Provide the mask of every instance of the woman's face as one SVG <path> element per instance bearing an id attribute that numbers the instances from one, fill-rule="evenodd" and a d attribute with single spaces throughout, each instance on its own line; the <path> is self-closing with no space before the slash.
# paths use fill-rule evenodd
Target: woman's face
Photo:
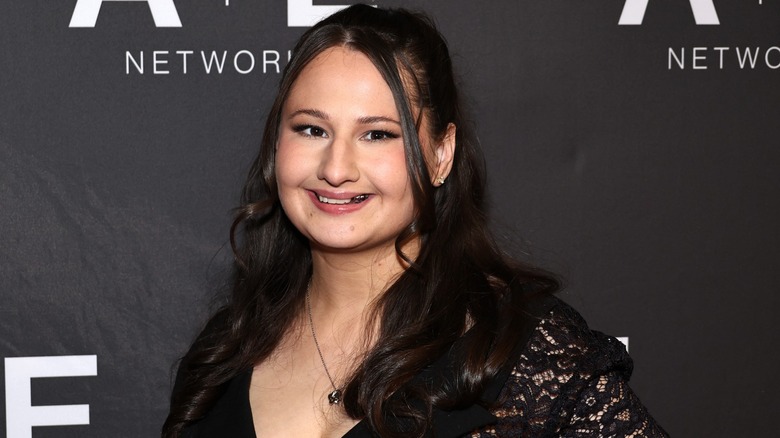
<path id="1" fill-rule="evenodd" d="M 404 145 L 399 116 L 391 90 L 370 60 L 360 52 L 335 46 L 321 53 L 304 68 L 294 83 L 282 111 L 275 167 L 280 200 L 285 213 L 300 232 L 310 240 L 313 250 L 345 252 L 365 251 L 385 248 L 392 249 L 397 235 L 412 221 L 414 209 L 410 180 L 406 169 Z"/>

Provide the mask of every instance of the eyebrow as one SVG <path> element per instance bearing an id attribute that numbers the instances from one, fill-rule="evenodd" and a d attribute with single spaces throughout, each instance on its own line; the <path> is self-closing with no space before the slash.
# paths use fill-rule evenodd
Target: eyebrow
<path id="1" fill-rule="evenodd" d="M 289 119 L 291 119 L 300 114 L 305 114 L 317 118 L 325 120 L 329 120 L 328 114 L 319 110 L 313 109 L 299 109 L 290 114 Z"/>
<path id="2" fill-rule="evenodd" d="M 383 122 L 387 122 L 396 124 L 400 126 L 400 122 L 392 118 L 383 116 L 363 116 L 365 117 L 360 117 L 356 120 L 361 124 L 371 124 Z"/>
<path id="3" fill-rule="evenodd" d="M 361 124 L 372 124 L 384 122 L 394 123 L 400 126 L 400 122 L 390 117 L 382 116 L 362 116 L 357 119 L 357 122 Z M 307 115 L 324 120 L 330 120 L 330 116 L 324 112 L 319 110 L 306 108 L 294 111 L 289 117 L 289 120 L 301 114 Z"/>

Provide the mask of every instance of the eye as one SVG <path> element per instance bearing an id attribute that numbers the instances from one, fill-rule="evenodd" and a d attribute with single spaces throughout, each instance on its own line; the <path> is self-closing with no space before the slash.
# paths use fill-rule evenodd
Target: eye
<path id="1" fill-rule="evenodd" d="M 389 140 L 399 138 L 399 135 L 391 132 L 379 130 L 370 131 L 364 135 L 364 139 L 370 141 L 378 141 Z"/>
<path id="2" fill-rule="evenodd" d="M 293 127 L 294 132 L 296 132 L 306 137 L 310 137 L 327 138 L 327 134 L 324 129 L 313 125 L 298 125 Z"/>

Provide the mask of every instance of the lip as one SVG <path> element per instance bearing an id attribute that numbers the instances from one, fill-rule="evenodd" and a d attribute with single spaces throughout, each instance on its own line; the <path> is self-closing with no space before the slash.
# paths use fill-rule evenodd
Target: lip
<path id="1" fill-rule="evenodd" d="M 320 210 L 326 213 L 331 214 L 338 215 L 350 213 L 360 210 L 373 199 L 373 195 L 369 193 L 359 192 L 337 192 L 330 190 L 318 190 L 308 189 L 307 192 L 313 204 Z M 345 200 L 353 198 L 360 195 L 368 195 L 367 199 L 359 203 L 337 204 L 331 204 L 320 202 L 319 197 L 324 197 L 336 200 Z"/>

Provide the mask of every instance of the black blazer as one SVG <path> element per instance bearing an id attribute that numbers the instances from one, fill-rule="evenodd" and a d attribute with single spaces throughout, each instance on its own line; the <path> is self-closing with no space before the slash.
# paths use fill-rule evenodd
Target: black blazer
<path id="1" fill-rule="evenodd" d="M 525 309 L 533 318 L 527 318 L 518 336 L 513 358 L 488 384 L 481 397 L 485 405 L 501 404 L 500 419 L 481 405 L 476 403 L 459 410 L 449 411 L 434 409 L 432 419 L 433 435 L 438 438 L 462 437 L 487 426 L 495 430 L 488 436 L 616 436 L 627 435 L 657 437 L 668 436 L 655 422 L 627 385 L 632 369 L 632 363 L 623 346 L 615 339 L 589 329 L 578 313 L 555 297 L 544 295 L 531 300 Z M 249 387 L 252 371 L 248 369 L 229 382 L 222 396 L 204 418 L 186 427 L 181 436 L 188 438 L 234 437 L 241 438 L 256 438 L 249 400 Z M 453 379 L 454 360 L 452 351 L 419 373 L 415 379 L 445 384 Z M 368 438 L 373 436 L 366 420 L 361 420 L 343 438 Z M 540 384 L 535 380 L 541 377 L 546 380 Z M 457 351 L 458 343 L 451 350 Z"/>

